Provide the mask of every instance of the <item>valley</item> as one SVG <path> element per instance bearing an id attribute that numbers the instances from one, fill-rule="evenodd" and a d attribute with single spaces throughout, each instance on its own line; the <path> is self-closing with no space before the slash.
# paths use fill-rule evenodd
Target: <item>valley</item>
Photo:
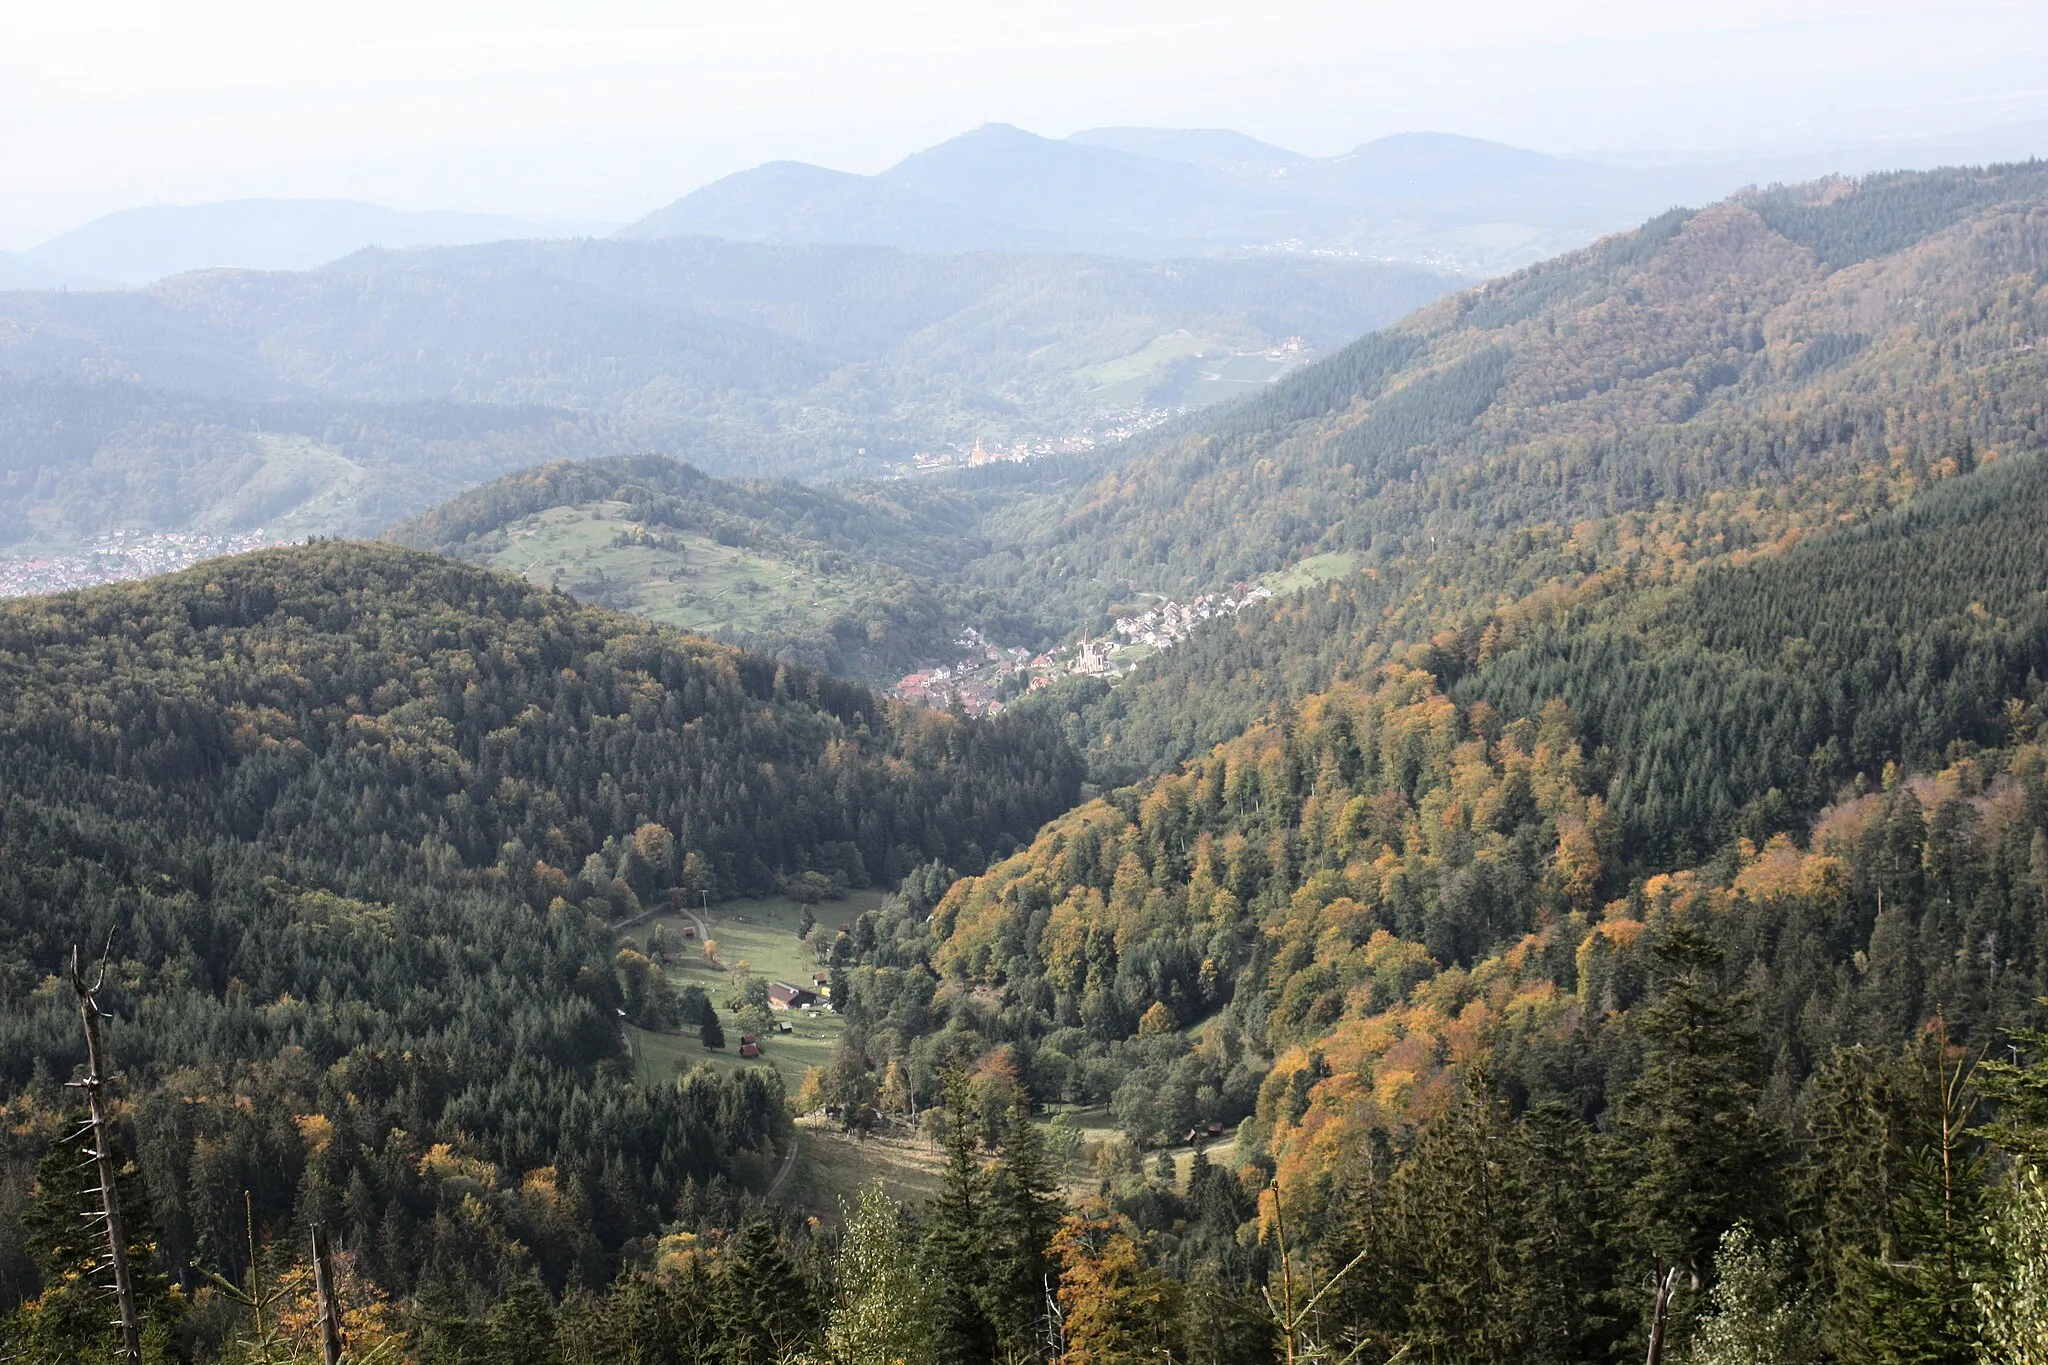
<path id="1" fill-rule="evenodd" d="M 68 952 L 105 943 L 108 1022 L 154 1322 L 226 1362 L 248 1339 L 213 1287 L 332 1228 L 393 1359 L 692 1361 L 868 1360 L 1657 1362 L 2007 1361 L 2006 1324 L 2048 1322 L 2035 1275 L 2048 1214 L 2048 350 L 2048 168 L 2037 162 L 1775 186 L 1668 213 L 1474 286 L 1296 260 L 1147 262 L 661 237 L 378 255 L 302 276 L 174 278 L 142 298 L 12 300 L 9 543 L 67 528 L 105 548 L 0 605 L 0 1186 L 7 1331 L 50 1362 L 80 1339 L 95 1247 L 52 1237 L 80 1037 Z M 1051 232 L 1019 189 L 988 185 L 972 221 L 954 189 L 999 132 L 873 177 L 769 176 L 869 223 Z M 348 503 L 350 536 L 239 552 L 138 581 L 74 588 L 60 576 L 166 566 Z M 820 219 L 728 185 L 665 219 L 784 236 Z M 136 396 L 83 372 L 208 372 L 213 397 Z M 1506 253 L 1538 241 L 1470 219 L 1431 230 Z M 1319 1317 L 1286 1318 L 1287 1285 L 1315 1284 Z M 1189 183 L 1152 169 L 1099 198 Z"/>
<path id="2" fill-rule="evenodd" d="M 673 452 L 716 474 L 870 480 L 982 443 L 1006 452 L 1084 452 L 1111 445 L 1173 411 L 1225 398 L 1444 293 L 1455 280 L 1421 267 L 1338 261 L 1134 261 L 1107 257 L 978 253 L 934 257 L 856 245 L 786 246 L 694 239 L 526 242 L 359 253 L 312 271 L 199 271 L 126 292 L 0 292 L 0 551 L 27 540 L 58 549 L 118 531 L 374 535 L 479 483 L 549 460 Z"/>

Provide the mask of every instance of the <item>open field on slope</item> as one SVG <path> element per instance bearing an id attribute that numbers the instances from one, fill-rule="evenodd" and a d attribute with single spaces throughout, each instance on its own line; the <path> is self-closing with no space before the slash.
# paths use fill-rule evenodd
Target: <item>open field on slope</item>
<path id="1" fill-rule="evenodd" d="M 666 969 L 675 987 L 701 986 L 720 1009 L 728 1045 L 722 1050 L 704 1049 L 694 1029 L 678 1034 L 657 1033 L 628 1024 L 625 1028 L 641 1080 L 660 1084 L 704 1061 L 722 1069 L 768 1065 L 778 1072 L 792 1095 L 808 1068 L 826 1063 L 845 1022 L 830 1011 L 776 1013 L 775 1020 L 792 1024 L 794 1033 L 764 1035 L 761 1058 L 744 1060 L 739 1057 L 741 1025 L 722 1005 L 728 988 L 727 971 L 702 957 L 702 939 L 684 939 L 683 929 L 696 927 L 695 917 L 667 913 L 636 922 L 620 936 L 643 949 L 656 925 L 662 926 L 679 955 Z M 757 977 L 809 987 L 811 974 L 819 969 L 808 945 L 796 937 L 803 906 L 785 897 L 734 900 L 713 905 L 703 918 L 723 962 L 737 968 L 743 964 Z M 813 906 L 819 933 L 830 935 L 838 925 L 879 904 L 881 892 L 865 891 Z"/>
<path id="2" fill-rule="evenodd" d="M 799 1160 L 785 1193 L 820 1216 L 837 1218 L 842 1200 L 850 1204 L 865 1185 L 879 1180 L 887 1194 L 898 1201 L 923 1202 L 941 1189 L 944 1152 L 926 1133 L 885 1125 L 866 1138 L 843 1134 L 835 1120 L 805 1118 L 798 1121 Z"/>
<path id="3" fill-rule="evenodd" d="M 516 572 L 540 584 L 564 587 L 581 598 L 640 614 L 663 624 L 698 633 L 713 633 L 723 626 L 755 630 L 792 611 L 827 615 L 852 603 L 851 584 L 742 548 L 720 544 L 707 537 L 665 529 L 645 530 L 632 520 L 628 503 L 600 502 L 551 509 L 515 522 L 508 529 L 509 545 L 489 560 L 490 566 Z"/>
<path id="4" fill-rule="evenodd" d="M 1259 582 L 1277 594 L 1284 595 L 1331 580 L 1349 577 L 1357 568 L 1362 557 L 1354 552 L 1330 552 L 1306 558 L 1278 572 L 1262 577 Z"/>
<path id="5" fill-rule="evenodd" d="M 1234 352 L 1229 343 L 1183 329 L 1157 337 L 1139 350 L 1078 372 L 1090 401 L 1113 407 L 1151 403 L 1200 407 L 1258 390 L 1306 360 L 1302 354 L 1276 354 L 1271 351 Z"/>

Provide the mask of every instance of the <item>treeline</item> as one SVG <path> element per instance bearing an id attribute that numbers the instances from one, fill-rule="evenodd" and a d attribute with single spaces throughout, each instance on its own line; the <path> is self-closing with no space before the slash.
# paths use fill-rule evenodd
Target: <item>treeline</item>
<path id="1" fill-rule="evenodd" d="M 626 1242 L 654 1233 L 686 1197 L 764 1179 L 786 1121 L 779 1093 L 758 1078 L 690 1077 L 671 1090 L 633 1084 L 619 1028 L 647 965 L 617 960 L 607 925 L 677 899 L 766 890 L 804 871 L 860 886 L 936 860 L 975 867 L 1075 800 L 1079 764 L 1045 726 L 897 709 L 857 687 L 578 605 L 504 576 L 397 548 L 320 544 L 226 560 L 148 583 L 7 604 L 0 612 L 0 981 L 0 1087 L 9 1111 L 6 1196 L 15 1201 L 70 1108 L 60 1089 L 84 1054 L 62 970 L 74 945 L 108 950 L 109 1033 L 129 1100 L 122 1127 L 173 1273 L 236 1266 L 246 1190 L 262 1235 L 320 1218 L 346 1235 L 388 1289 L 487 1297 L 531 1272 L 555 1290 L 608 1281 Z M 20 1224 L 0 1229 L 0 1271 L 15 1296 L 35 1287 Z"/>

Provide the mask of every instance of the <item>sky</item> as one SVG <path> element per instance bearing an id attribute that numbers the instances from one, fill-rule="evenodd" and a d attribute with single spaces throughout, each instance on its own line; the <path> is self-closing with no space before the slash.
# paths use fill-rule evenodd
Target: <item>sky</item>
<path id="1" fill-rule="evenodd" d="M 2048 3 L 1858 3 L 1853 0 L 1400 0 L 950 0 L 780 0 L 776 3 L 655 3 L 651 0 L 362 0 L 315 6 L 264 0 L 0 0 L 0 250 L 24 248 L 99 214 L 136 205 L 254 197 L 357 198 L 404 208 L 500 212 L 580 224 L 629 221 L 721 175 L 785 157 L 866 173 L 986 121 L 1010 122 L 1053 137 L 1104 124 L 1235 128 L 1308 154 L 1333 154 L 1380 135 L 1417 130 L 1457 132 L 1555 152 L 1759 154 L 1945 133 L 2048 118 Z"/>

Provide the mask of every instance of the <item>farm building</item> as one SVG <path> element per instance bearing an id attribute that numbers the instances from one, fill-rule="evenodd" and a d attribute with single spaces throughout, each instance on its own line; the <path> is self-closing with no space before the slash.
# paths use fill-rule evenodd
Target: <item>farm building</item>
<path id="1" fill-rule="evenodd" d="M 812 1003 L 818 998 L 814 992 L 789 983 L 777 981 L 770 984 L 768 988 L 769 1006 L 776 1010 L 788 1010 Z"/>

